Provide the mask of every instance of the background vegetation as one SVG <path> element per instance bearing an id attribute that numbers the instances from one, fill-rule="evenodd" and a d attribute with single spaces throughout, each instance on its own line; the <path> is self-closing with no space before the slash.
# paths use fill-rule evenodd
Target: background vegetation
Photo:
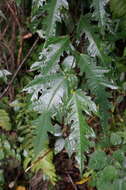
<path id="1" fill-rule="evenodd" d="M 126 188 L 126 123 L 126 7 L 126 0 L 89 0 L 87 1 L 77 0 L 4 0 L 0 2 L 0 130 L 1 134 L 0 139 L 0 190 L 6 189 L 27 190 L 25 189 L 35 190 L 44 189 L 51 190 L 55 189 L 60 190 L 75 190 L 79 189 L 96 190 L 125 190 Z"/>

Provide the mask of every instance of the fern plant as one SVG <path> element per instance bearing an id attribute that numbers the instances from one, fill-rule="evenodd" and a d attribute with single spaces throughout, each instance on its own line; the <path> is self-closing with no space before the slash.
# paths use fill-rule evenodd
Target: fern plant
<path id="1" fill-rule="evenodd" d="M 3 109 L 0 109 L 0 129 L 1 133 L 0 138 L 0 190 L 4 189 L 5 185 L 6 184 L 7 184 L 5 176 L 6 176 L 5 171 L 7 168 L 11 168 L 13 170 L 21 165 L 21 151 L 19 147 L 17 148 L 16 144 L 18 141 L 16 137 L 16 133 L 13 132 L 11 135 L 12 125 L 12 124 L 8 113 Z M 15 181 L 12 185 L 13 188 L 15 185 Z"/>
<path id="2" fill-rule="evenodd" d="M 20 110 L 20 103 L 18 107 L 20 111 L 16 122 L 20 139 L 21 146 L 23 151 L 24 161 L 24 167 L 27 173 L 30 169 L 35 172 L 42 170 L 43 174 L 50 179 L 50 180 L 54 185 L 57 179 L 56 172 L 53 162 L 53 157 L 54 149 L 50 146 L 49 133 L 55 137 L 56 126 L 57 122 L 62 132 L 62 126 L 66 125 L 70 133 L 66 136 L 62 135 L 63 143 L 62 150 L 65 149 L 70 157 L 75 154 L 76 162 L 82 176 L 84 169 L 84 162 L 86 159 L 85 155 L 94 144 L 91 139 L 95 137 L 95 132 L 88 124 L 87 119 L 93 115 L 100 118 L 101 122 L 100 124 L 105 132 L 108 130 L 108 125 L 110 107 L 110 103 L 108 99 L 109 95 L 106 88 L 115 89 L 115 86 L 109 80 L 107 77 L 109 65 L 112 61 L 107 51 L 105 34 L 107 29 L 107 25 L 109 21 L 106 6 L 108 5 L 108 1 L 94 0 L 88 3 L 86 8 L 80 0 L 77 7 L 81 6 L 81 9 L 77 16 L 74 23 L 71 18 L 70 5 L 70 1 L 62 0 L 53 0 L 49 1 L 33 1 L 33 17 L 38 6 L 39 14 L 42 9 L 42 16 L 41 25 L 36 28 L 36 25 L 32 27 L 44 42 L 40 51 L 38 59 L 36 62 L 31 65 L 31 70 L 35 76 L 33 80 L 22 90 L 26 92 L 30 95 L 30 101 L 28 111 Z M 28 116 L 31 111 L 36 113 L 35 117 L 29 117 L 24 115 L 24 111 Z M 67 31 L 58 32 L 59 25 L 65 28 Z M 85 15 L 84 11 L 86 11 L 90 8 L 90 14 Z M 22 120 L 23 116 L 32 121 L 28 122 L 26 120 Z M 36 18 L 32 17 L 33 26 Z M 96 21 L 98 23 L 99 27 L 94 26 Z M 9 124 L 7 123 L 1 122 L 3 126 Z M 73 22 L 69 27 L 67 23 Z M 81 46 L 81 51 L 79 51 L 79 46 Z M 7 118 L 6 114 L 2 112 L 5 116 Z"/>
<path id="3" fill-rule="evenodd" d="M 68 119 L 69 123 L 73 123 L 71 125 L 71 132 L 69 136 L 66 140 L 66 148 L 70 156 L 71 155 L 75 152 L 76 152 L 76 157 L 79 169 L 80 169 L 81 175 L 82 175 L 84 167 L 84 152 L 86 152 L 90 146 L 90 143 L 87 137 L 85 136 L 91 136 L 92 134 L 92 132 L 87 123 L 82 111 L 85 111 L 85 113 L 90 114 L 93 112 L 95 113 L 97 111 L 96 108 L 95 104 L 92 100 L 91 102 L 91 98 L 85 95 L 84 94 L 81 90 L 76 90 L 78 91 L 73 91 L 72 94 L 71 98 L 68 103 L 68 108 L 70 105 L 70 112 L 68 115 Z"/>
<path id="4" fill-rule="evenodd" d="M 61 127 L 63 120 L 66 126 L 70 126 L 70 134 L 64 139 L 65 143 L 61 149 L 65 148 L 70 156 L 76 153 L 76 161 L 82 175 L 83 173 L 85 156 L 84 155 L 90 148 L 92 144 L 89 139 L 95 136 L 93 129 L 88 126 L 87 119 L 89 116 L 93 114 L 100 117 L 101 125 L 106 132 L 108 124 L 110 104 L 108 99 L 109 95 L 105 88 L 115 89 L 115 86 L 107 79 L 106 75 L 108 71 L 107 65 L 110 60 L 108 55 L 105 54 L 106 46 L 103 45 L 100 34 L 100 29 L 91 25 L 92 20 L 87 16 L 81 16 L 79 19 L 79 24 L 74 26 L 76 34 L 74 39 L 68 35 L 62 36 L 57 36 L 57 22 L 62 22 L 66 16 L 67 12 L 62 10 L 68 10 L 68 2 L 60 0 L 54 0 L 50 1 L 47 1 L 43 8 L 47 15 L 43 20 L 43 29 L 45 32 L 45 41 L 37 61 L 31 65 L 31 69 L 38 72 L 34 79 L 26 86 L 24 90 L 31 94 L 31 102 L 30 109 L 39 112 L 39 117 L 32 123 L 35 127 L 34 131 L 33 146 L 34 146 L 33 150 L 34 158 L 31 166 L 36 170 L 42 169 L 45 175 L 46 174 L 54 184 L 56 182 L 56 176 L 54 167 L 52 164 L 52 152 L 43 158 L 43 154 L 49 151 L 49 140 L 48 133 L 55 135 L 55 126 L 51 120 L 56 120 Z M 99 22 L 101 29 L 105 32 L 106 13 L 105 8 L 107 1 L 93 1 L 94 13 L 95 20 Z M 86 51 L 81 54 L 78 51 L 76 43 L 79 41 L 82 35 L 85 35 L 85 40 L 88 45 Z M 85 84 L 80 86 L 80 78 L 85 75 Z M 88 88 L 91 92 L 87 97 Z M 91 99 L 94 95 L 95 102 Z M 47 163 L 47 167 L 45 170 L 45 163 Z M 83 88 L 86 84 L 87 89 Z M 62 17 L 63 12 L 66 15 Z M 60 120 L 58 116 L 58 115 L 60 115 Z M 67 18 L 69 21 L 69 16 Z M 78 74 L 78 69 L 80 70 Z"/>
<path id="5" fill-rule="evenodd" d="M 29 52 L 27 56 L 28 62 L 17 70 L 22 79 L 18 78 L 14 82 L 14 96 L 17 92 L 16 88 L 23 85 L 23 92 L 17 96 L 15 101 L 11 102 L 3 98 L 3 100 L 11 110 L 9 115 L 4 109 L 5 104 L 0 102 L 0 128 L 3 134 L 0 138 L 0 161 L 6 158 L 6 153 L 19 161 L 18 163 L 23 165 L 24 173 L 28 173 L 32 174 L 42 172 L 43 179 L 47 179 L 55 186 L 58 180 L 57 171 L 54 164 L 57 153 L 64 153 L 73 161 L 74 159 L 74 165 L 80 172 L 81 181 L 75 183 L 76 185 L 86 183 L 98 190 L 118 189 L 125 190 L 125 136 L 125 129 L 118 128 L 125 128 L 125 114 L 121 115 L 118 111 L 125 92 L 125 82 L 123 82 L 123 93 L 120 88 L 118 92 L 121 96 L 116 101 L 116 93 L 112 92 L 118 88 L 114 84 L 113 79 L 119 83 L 117 78 L 122 78 L 122 72 L 120 76 L 116 77 L 118 70 L 114 69 L 120 60 L 125 61 L 125 32 L 126 4 L 125 0 L 90 0 L 86 1 L 80 0 L 33 0 L 31 16 L 26 22 L 21 20 L 20 16 L 21 10 L 20 8 L 21 0 L 15 0 L 17 7 L 7 3 L 8 9 L 6 10 L 16 15 L 13 27 L 15 27 L 19 24 L 23 30 L 30 31 L 31 38 L 25 39 L 23 44 L 19 47 L 19 55 L 21 50 L 22 58 L 25 51 L 23 47 L 29 47 L 37 35 L 38 46 L 33 54 Z M 5 83 L 0 89 L 0 94 L 7 83 L 7 79 L 11 73 L 9 72 L 10 62 L 7 62 L 8 58 L 4 52 L 0 63 L 0 83 L 3 79 Z M 8 42 L 9 34 L 6 36 L 6 29 L 11 26 L 9 24 L 5 29 L 1 28 L 1 41 L 4 42 L 4 36 Z M 13 134 L 13 129 L 16 134 L 16 138 L 7 141 L 6 134 Z M 3 170 L 0 169 L 0 182 L 3 188 L 4 178 Z M 2 10 L 0 17 L 3 24 L 5 19 Z M 76 188 L 71 178 L 71 172 L 69 178 L 75 188 Z M 18 56 L 14 52 L 14 62 Z M 4 67 L 1 65 L 4 59 L 6 63 Z M 123 68 L 123 80 L 126 77 Z M 13 84 L 9 83 L 9 88 L 13 87 Z M 11 93 L 12 88 L 8 94 L 11 98 Z M 19 149 L 15 150 L 18 143 Z M 21 72 L 25 70 L 26 74 Z M 11 10 L 12 8 L 18 12 Z M 15 84 L 19 81 L 18 85 Z"/>

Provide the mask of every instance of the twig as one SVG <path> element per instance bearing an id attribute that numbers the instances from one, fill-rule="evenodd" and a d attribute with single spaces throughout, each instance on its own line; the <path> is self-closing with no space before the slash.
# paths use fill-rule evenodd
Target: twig
<path id="1" fill-rule="evenodd" d="M 20 46 L 18 52 L 17 65 L 19 65 L 21 61 L 22 52 L 23 48 L 23 43 L 25 39 L 27 39 L 31 38 L 33 34 L 31 33 L 27 33 L 29 34 L 24 34 L 26 35 L 21 36 L 20 41 Z"/>
<path id="2" fill-rule="evenodd" d="M 13 52 L 13 56 L 14 58 L 12 64 L 10 66 L 10 72 L 13 72 L 15 69 L 15 61 L 14 52 L 16 48 L 15 45 L 16 47 L 16 23 L 14 22 L 12 22 L 12 36 L 9 42 L 9 47 L 11 47 L 11 51 Z"/>
<path id="3" fill-rule="evenodd" d="M 8 29 L 9 25 L 8 23 L 1 34 L 0 32 L 0 40 L 2 40 L 2 39 L 6 33 Z M 10 22 L 10 18 L 8 22 L 9 24 Z"/>
<path id="4" fill-rule="evenodd" d="M 1 95 L 0 94 L 0 99 L 2 99 L 5 94 L 6 94 L 10 87 L 17 75 L 23 65 L 27 59 L 30 55 L 32 51 L 36 45 L 39 39 L 39 37 L 38 37 L 30 49 L 27 54 L 22 61 L 14 74 L 11 80 L 8 84 L 8 85 Z"/>
<path id="5" fill-rule="evenodd" d="M 16 22 L 20 30 L 21 30 L 21 26 L 17 16 L 13 10 L 9 2 L 7 2 L 7 5 L 10 11 L 14 18 L 14 19 Z"/>
<path id="6" fill-rule="evenodd" d="M 77 188 L 72 179 L 70 175 L 68 174 L 67 174 L 72 185 L 75 190 L 77 190 Z"/>
<path id="7" fill-rule="evenodd" d="M 18 52 L 17 62 L 17 66 L 20 65 L 22 53 L 23 47 L 23 40 L 21 36 L 20 42 L 20 46 Z"/>

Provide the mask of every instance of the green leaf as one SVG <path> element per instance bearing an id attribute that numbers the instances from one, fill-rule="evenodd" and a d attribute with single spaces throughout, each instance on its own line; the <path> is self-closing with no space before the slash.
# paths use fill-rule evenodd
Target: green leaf
<path id="1" fill-rule="evenodd" d="M 50 71 L 54 73 L 58 70 L 59 70 L 59 67 L 58 62 L 60 58 L 60 57 L 65 50 L 66 52 L 69 48 L 70 40 L 69 42 L 69 37 L 67 36 L 61 36 L 63 37 L 51 38 L 49 39 L 45 48 L 41 50 L 43 51 L 41 52 L 39 57 L 39 61 L 33 64 L 31 68 L 33 69 L 36 68 L 38 69 L 39 68 L 42 74 L 47 75 Z"/>
<path id="2" fill-rule="evenodd" d="M 108 111 L 110 107 L 110 104 L 108 100 L 109 94 L 106 92 L 105 87 L 111 87 L 105 77 L 104 74 L 108 72 L 106 69 L 95 65 L 95 64 L 91 58 L 87 55 L 81 54 L 80 56 L 80 60 L 79 65 L 81 69 L 86 75 L 87 83 L 88 87 L 91 91 L 92 93 L 96 95 L 96 102 L 99 106 L 99 111 L 101 122 L 101 126 L 102 124 L 103 129 L 107 129 L 108 123 L 109 113 Z M 113 89 L 113 86 L 112 87 Z"/>
<path id="3" fill-rule="evenodd" d="M 39 68 L 40 73 L 24 90 L 33 95 L 31 97 L 32 103 L 32 109 L 41 113 L 46 109 L 48 109 L 52 111 L 58 106 L 59 106 L 62 101 L 61 100 L 65 93 L 67 93 L 67 77 L 62 74 L 58 63 L 63 52 L 69 48 L 69 39 L 66 35 L 62 37 L 54 38 L 50 38 L 48 41 L 47 45 L 47 49 L 45 48 L 40 56 L 41 61 L 34 64 L 33 64 L 32 68 L 36 67 Z"/>
<path id="4" fill-rule="evenodd" d="M 123 151 L 121 150 L 116 150 L 113 154 L 113 158 L 119 162 L 121 163 L 125 160 L 125 156 Z"/>
<path id="5" fill-rule="evenodd" d="M 62 98 L 67 92 L 67 82 L 66 78 L 62 76 L 62 78 L 57 78 L 57 80 L 52 81 L 48 87 L 48 84 L 46 88 L 42 88 L 42 91 L 39 91 L 43 93 L 42 94 L 39 98 L 39 99 L 34 102 L 33 103 L 33 108 L 41 113 L 42 112 L 47 109 L 48 110 L 52 111 L 53 113 L 54 109 L 54 108 L 59 107 L 62 102 Z"/>
<path id="6" fill-rule="evenodd" d="M 114 190 L 125 190 L 126 188 L 126 180 L 124 179 L 116 179 L 114 182 Z"/>
<path id="7" fill-rule="evenodd" d="M 118 178 L 118 171 L 113 166 L 109 165 L 105 167 L 102 171 L 98 172 L 97 176 L 97 180 L 96 185 L 98 189 L 99 190 L 106 190 L 108 189 L 115 190 L 113 182 L 115 180 Z"/>
<path id="8" fill-rule="evenodd" d="M 105 8 L 106 4 L 107 6 L 108 0 L 93 0 L 93 4 L 92 5 L 94 9 L 93 15 L 92 16 L 98 21 L 101 32 L 104 33 L 105 27 L 106 27 L 107 15 Z"/>
<path id="9" fill-rule="evenodd" d="M 0 109 L 0 127 L 8 131 L 11 130 L 11 124 L 10 119 L 7 112 L 4 110 Z"/>
<path id="10" fill-rule="evenodd" d="M 50 113 L 45 111 L 40 117 L 39 115 L 39 118 L 32 123 L 37 127 L 36 130 L 36 136 L 34 138 L 34 150 L 35 156 L 39 155 L 41 151 L 48 147 L 49 141 L 48 136 L 48 132 L 52 132 L 53 130 L 53 128 L 51 122 Z"/>
<path id="11" fill-rule="evenodd" d="M 94 57 L 98 56 L 101 60 L 104 65 L 106 65 L 106 61 L 108 61 L 108 59 L 104 53 L 105 51 L 102 46 L 103 46 L 102 42 L 98 35 L 96 34 L 94 29 L 90 23 L 89 23 L 87 18 L 85 17 L 81 17 L 78 25 L 78 32 L 76 32 L 80 34 L 81 32 L 82 34 L 85 33 L 87 38 L 88 38 L 89 44 L 88 48 L 87 49 L 88 54 L 92 57 Z"/>
<path id="12" fill-rule="evenodd" d="M 49 75 L 48 74 L 43 76 L 43 75 L 38 76 L 38 77 L 33 80 L 27 85 L 25 89 L 28 89 L 26 88 L 31 87 L 35 85 L 48 83 L 52 81 L 52 80 L 56 80 L 58 77 L 59 79 L 63 76 L 61 74 L 57 73 Z"/>
<path id="13" fill-rule="evenodd" d="M 96 170 L 100 170 L 104 168 L 107 164 L 107 157 L 105 153 L 106 152 L 99 151 L 95 151 L 91 156 L 89 162 L 89 168 Z"/>
<path id="14" fill-rule="evenodd" d="M 97 186 L 98 190 L 109 190 L 107 189 L 115 190 L 114 185 L 109 182 L 101 181 L 100 182 L 100 178 L 98 182 L 97 180 Z"/>
<path id="15" fill-rule="evenodd" d="M 120 135 L 115 133 L 112 133 L 110 139 L 111 144 L 114 145 L 118 145 L 122 143 L 122 139 Z"/>
<path id="16" fill-rule="evenodd" d="M 56 22 L 60 22 L 61 20 L 60 13 L 60 9 L 61 11 L 62 7 L 68 8 L 68 4 L 66 0 L 52 0 L 48 2 L 46 6 L 47 16 L 45 17 L 44 24 L 45 29 L 46 33 L 45 36 L 46 34 L 46 38 L 48 38 L 54 36 L 55 36 L 56 30 Z"/>
<path id="17" fill-rule="evenodd" d="M 111 166 L 106 166 L 101 173 L 102 173 L 103 176 L 102 176 L 104 179 L 104 181 L 113 181 L 114 180 L 118 177 L 118 173 L 116 168 L 110 165 Z"/>
<path id="18" fill-rule="evenodd" d="M 56 154 L 61 152 L 63 149 L 65 145 L 65 140 L 63 138 L 59 138 L 56 140 L 55 147 L 55 152 Z"/>
<path id="19" fill-rule="evenodd" d="M 95 104 L 91 101 L 90 97 L 86 96 L 85 96 L 83 92 L 78 90 L 78 91 L 73 92 L 73 94 L 70 100 L 69 104 L 71 111 L 68 115 L 68 119 L 70 123 L 72 122 L 71 128 L 71 132 L 66 142 L 66 148 L 70 156 L 72 153 L 76 152 L 76 157 L 81 174 L 82 174 L 84 166 L 84 152 L 88 150 L 89 144 L 88 137 L 85 137 L 89 135 L 90 136 L 92 132 L 91 131 L 88 125 L 82 112 L 83 111 L 90 113 L 91 113 L 91 111 L 95 112 L 96 110 Z"/>
<path id="20" fill-rule="evenodd" d="M 75 67 L 75 60 L 74 56 L 68 56 L 64 59 L 63 63 L 63 67 L 65 71 L 68 71 Z"/>

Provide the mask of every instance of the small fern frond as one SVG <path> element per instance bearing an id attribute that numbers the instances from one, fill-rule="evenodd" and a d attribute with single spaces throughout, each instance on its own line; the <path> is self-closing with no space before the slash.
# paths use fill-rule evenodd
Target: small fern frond
<path id="1" fill-rule="evenodd" d="M 22 146 L 23 150 L 27 151 L 28 153 L 28 151 L 33 149 L 33 144 L 32 140 L 34 136 L 34 134 L 35 126 L 31 125 L 23 125 L 18 128 L 18 133 L 21 139 L 23 139 L 22 144 Z"/>
<path id="2" fill-rule="evenodd" d="M 43 174 L 47 176 L 52 184 L 55 185 L 55 184 L 57 180 L 57 178 L 54 164 L 52 163 L 53 159 L 53 153 L 52 151 L 48 151 L 48 149 L 44 149 L 43 152 L 42 150 L 40 156 L 39 156 L 35 158 L 37 159 L 33 160 L 32 165 L 32 171 L 36 172 L 42 170 Z"/>
<path id="3" fill-rule="evenodd" d="M 108 100 L 109 95 L 106 91 L 106 87 L 108 87 L 113 89 L 117 88 L 113 85 L 109 84 L 109 83 L 105 78 L 104 74 L 109 71 L 101 67 L 95 65 L 95 63 L 91 61 L 93 60 L 87 55 L 81 54 L 80 58 L 80 62 L 79 64 L 82 71 L 86 74 L 87 84 L 89 88 L 94 95 L 96 95 L 96 101 L 99 106 L 99 112 L 101 120 L 101 124 L 104 129 L 107 128 L 108 124 L 109 113 L 108 113 L 110 106 L 110 102 Z"/>
<path id="4" fill-rule="evenodd" d="M 60 105 L 61 102 L 62 104 L 62 100 L 61 100 L 65 93 L 67 93 L 67 79 L 62 75 L 57 75 L 57 79 L 55 76 L 55 80 L 50 81 L 50 82 L 47 80 L 44 85 L 42 82 L 40 84 L 33 86 L 30 87 L 26 89 L 29 93 L 33 92 L 32 99 L 33 103 L 32 104 L 32 108 L 40 113 L 41 113 L 45 110 L 49 110 L 53 112 L 53 108 L 55 108 Z"/>
<path id="5" fill-rule="evenodd" d="M 33 167 L 32 166 L 33 171 L 39 171 L 41 168 L 45 176 L 46 175 L 47 175 L 52 183 L 55 184 L 56 180 L 55 168 L 53 163 L 52 162 L 53 158 L 53 154 L 52 151 L 48 153 L 48 154 L 43 157 L 41 156 L 44 154 L 48 151 L 48 147 L 49 141 L 48 136 L 48 132 L 52 132 L 53 134 L 53 127 L 51 123 L 50 113 L 46 111 L 45 111 L 38 119 L 34 121 L 34 124 L 36 127 L 34 141 L 34 160 L 32 161 Z"/>
<path id="6" fill-rule="evenodd" d="M 56 22 L 60 22 L 61 20 L 60 9 L 61 11 L 62 7 L 68 8 L 68 4 L 66 0 L 52 0 L 48 2 L 46 6 L 47 15 L 44 21 L 44 27 L 46 32 L 45 33 L 46 38 L 48 39 L 50 37 L 55 36 L 56 30 Z"/>
<path id="7" fill-rule="evenodd" d="M 105 8 L 105 7 L 107 4 L 109 0 L 93 0 L 93 2 L 92 6 L 94 9 L 93 15 L 92 15 L 95 19 L 96 20 L 98 21 L 99 26 L 102 33 L 104 33 L 105 27 L 106 27 L 106 23 L 108 18 L 107 19 L 107 14 Z"/>
<path id="8" fill-rule="evenodd" d="M 101 60 L 103 64 L 106 64 L 106 60 L 107 58 L 105 54 L 104 53 L 103 44 L 100 42 L 102 42 L 99 37 L 96 33 L 98 31 L 95 31 L 95 30 L 91 25 L 86 17 L 81 17 L 80 20 L 78 27 L 78 33 L 82 33 L 81 34 L 85 33 L 87 38 L 89 42 L 89 45 L 87 49 L 88 54 L 92 57 L 94 57 L 98 56 Z"/>
<path id="9" fill-rule="evenodd" d="M 48 147 L 49 141 L 48 136 L 48 132 L 53 132 L 53 128 L 52 126 L 49 112 L 45 112 L 36 120 L 32 123 L 35 125 L 27 126 L 20 126 L 18 133 L 20 135 L 20 139 L 22 140 L 21 146 L 23 150 L 24 160 L 24 161 L 23 165 L 25 170 L 28 171 L 30 168 L 31 170 L 36 172 L 42 169 L 43 175 L 47 176 L 52 183 L 55 184 L 56 180 L 55 167 L 52 161 L 53 160 L 53 156 L 52 151 L 51 152 L 50 150 L 48 154 L 45 153 L 49 150 Z"/>
<path id="10" fill-rule="evenodd" d="M 3 129 L 8 131 L 11 130 L 11 124 L 10 119 L 7 112 L 5 110 L 1 109 L 0 110 L 0 127 Z"/>
<path id="11" fill-rule="evenodd" d="M 45 49 L 44 50 L 40 56 L 41 61 L 34 64 L 33 63 L 32 69 L 39 69 L 40 73 L 24 90 L 31 94 L 32 94 L 31 100 L 33 101 L 33 109 L 39 112 L 43 112 L 43 110 L 48 109 L 52 109 L 52 107 L 56 107 L 61 102 L 61 98 L 62 98 L 65 92 L 66 81 L 64 74 L 62 74 L 60 67 L 58 63 L 63 52 L 68 50 L 69 48 L 69 39 L 66 35 L 65 37 L 61 37 L 57 39 L 53 38 L 48 41 L 47 48 Z M 60 75 L 59 73 L 60 70 Z"/>
<path id="12" fill-rule="evenodd" d="M 40 69 L 40 70 L 42 74 L 46 74 L 50 72 L 52 73 L 56 72 L 59 68 L 58 62 L 59 62 L 60 57 L 65 50 L 66 52 L 69 48 L 69 42 L 70 44 L 69 37 L 67 36 L 62 36 L 64 37 L 54 38 L 50 39 L 47 44 L 47 45 L 44 50 L 41 51 L 43 52 L 41 52 L 39 57 L 39 61 L 33 64 L 31 68 L 32 69 Z"/>
<path id="13" fill-rule="evenodd" d="M 88 139 L 86 135 L 92 134 L 91 133 L 91 131 L 86 121 L 82 112 L 83 111 L 85 111 L 87 113 L 91 113 L 91 111 L 96 112 L 96 107 L 94 103 L 95 102 L 92 102 L 90 97 L 83 95 L 85 94 L 81 91 L 79 90 L 75 92 L 74 91 L 73 95 L 70 100 L 69 105 L 71 110 L 69 114 L 68 115 L 68 120 L 71 124 L 72 122 L 71 128 L 71 132 L 66 142 L 66 148 L 70 156 L 72 153 L 76 152 L 76 157 L 77 161 L 81 174 L 82 174 L 84 166 L 84 152 L 86 152 L 87 151 L 89 147 L 89 143 Z"/>
<path id="14" fill-rule="evenodd" d="M 43 150 L 48 147 L 49 142 L 48 137 L 48 132 L 52 132 L 51 131 L 53 132 L 53 128 L 51 123 L 50 114 L 50 113 L 45 111 L 40 117 L 39 115 L 39 118 L 33 122 L 36 127 L 36 134 L 34 138 L 34 150 L 35 156 L 38 156 L 42 150 Z"/>

